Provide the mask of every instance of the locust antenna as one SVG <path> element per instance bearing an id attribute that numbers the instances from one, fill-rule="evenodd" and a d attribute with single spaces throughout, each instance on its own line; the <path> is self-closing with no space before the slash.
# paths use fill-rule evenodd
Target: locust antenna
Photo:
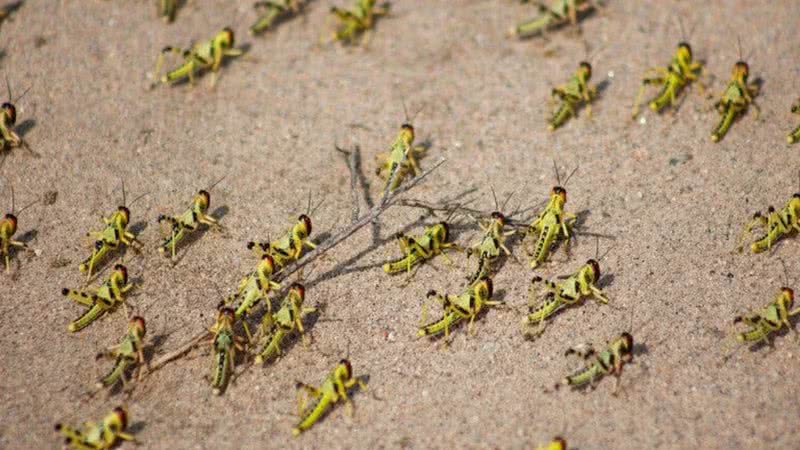
<path id="1" fill-rule="evenodd" d="M 560 175 L 555 161 L 553 158 L 552 163 L 553 161 L 553 167 L 555 174 L 558 186 L 561 186 Z"/>
<path id="2" fill-rule="evenodd" d="M 682 41 L 685 42 L 687 41 L 687 36 L 682 19 L 680 18 L 682 17 L 677 17 L 677 20 L 680 28 Z"/>
<path id="3" fill-rule="evenodd" d="M 224 180 L 228 175 L 227 173 L 217 180 L 207 188 L 207 191 L 211 191 L 214 187 Z"/>
<path id="4" fill-rule="evenodd" d="M 499 211 L 499 206 L 496 195 L 494 187 L 490 183 L 490 187 L 493 197 L 495 206 L 495 210 L 498 211 Z"/>
<path id="5" fill-rule="evenodd" d="M 12 101 L 11 102 L 15 104 L 16 103 L 20 100 L 31 90 L 32 86 L 29 86 L 23 93 Z"/>
<path id="6" fill-rule="evenodd" d="M 505 207 L 506 207 L 510 199 L 512 198 L 516 191 L 512 191 L 505 200 L 502 205 L 500 209 L 501 213 L 503 211 L 505 211 Z"/>
<path id="7" fill-rule="evenodd" d="M 564 184 L 559 184 L 563 187 L 565 187 L 568 182 L 571 178 L 577 171 L 579 167 L 579 165 L 576 165 L 575 169 L 570 173 L 564 181 Z"/>

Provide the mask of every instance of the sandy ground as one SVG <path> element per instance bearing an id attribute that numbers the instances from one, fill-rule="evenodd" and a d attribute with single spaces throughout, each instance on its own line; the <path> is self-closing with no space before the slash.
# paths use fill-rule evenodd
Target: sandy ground
<path id="1" fill-rule="evenodd" d="M 741 350 L 724 365 L 721 357 L 732 349 L 731 318 L 768 302 L 783 283 L 798 288 L 798 239 L 789 239 L 766 255 L 731 254 L 740 226 L 758 209 L 781 205 L 798 189 L 799 147 L 788 148 L 783 137 L 798 121 L 789 114 L 800 70 L 796 32 L 800 6 L 796 1 L 615 1 L 583 23 L 583 36 L 568 31 L 524 42 L 504 39 L 508 27 L 534 10 L 512 1 L 397 1 L 391 18 L 381 21 L 367 50 L 315 45 L 330 26 L 327 0 L 313 2 L 306 15 L 259 39 L 245 36 L 254 16 L 249 2 L 197 0 L 180 10 L 176 24 L 163 25 L 147 1 L 29 1 L 0 30 L 3 53 L 0 64 L 17 91 L 34 86 L 18 106 L 26 137 L 41 158 L 14 150 L 1 170 L 3 209 L 8 208 L 8 183 L 15 185 L 18 205 L 57 190 L 55 205 L 33 207 L 20 216 L 20 230 L 37 254 L 24 254 L 2 280 L 0 351 L 0 448 L 56 448 L 61 440 L 51 426 L 99 418 L 117 404 L 128 404 L 136 436 L 145 448 L 400 447 L 530 448 L 560 433 L 579 449 L 704 448 L 790 448 L 798 445 L 800 406 L 796 389 L 800 352 L 792 334 L 780 334 L 773 349 Z M 74 335 L 65 326 L 81 309 L 59 293 L 84 281 L 76 266 L 89 250 L 82 235 L 120 202 L 119 179 L 125 179 L 129 195 L 150 194 L 133 206 L 132 221 L 148 248 L 144 255 L 125 258 L 131 274 L 141 283 L 129 303 L 146 318 L 155 356 L 174 348 L 210 323 L 221 292 L 229 293 L 253 261 L 243 244 L 281 232 L 304 209 L 307 192 L 326 200 L 314 217 L 317 241 L 349 220 L 348 170 L 333 145 L 361 145 L 371 199 L 379 196 L 372 155 L 387 148 L 403 118 L 402 98 L 412 110 L 425 106 L 416 121 L 419 138 L 433 143 L 423 167 L 444 156 L 449 161 L 410 196 L 435 201 L 474 189 L 475 206 L 491 211 L 490 183 L 502 197 L 515 190 L 511 207 L 538 205 L 553 184 L 552 159 L 565 171 L 581 166 L 568 185 L 568 209 L 585 217 L 569 259 L 560 251 L 540 273 L 548 277 L 568 273 L 595 254 L 595 239 L 580 232 L 614 235 L 615 241 L 602 239 L 604 287 L 612 307 L 591 302 L 558 315 L 537 342 L 523 340 L 519 328 L 532 271 L 510 259 L 495 277 L 497 296 L 509 305 L 481 316 L 471 337 L 460 327 L 448 349 L 414 337 L 423 299 L 428 289 L 457 293 L 473 263 L 456 254 L 454 270 L 437 260 L 421 269 L 409 284 L 383 274 L 379 264 L 399 254 L 391 235 L 400 230 L 415 232 L 438 220 L 411 208 L 392 208 L 377 227 L 366 227 L 307 272 L 308 304 L 326 307 L 322 318 L 308 327 L 314 345 L 295 344 L 279 362 L 245 371 L 222 397 L 214 397 L 206 379 L 212 361 L 200 348 L 152 375 L 129 396 L 86 395 L 108 363 L 94 361 L 95 352 L 119 339 L 126 321 L 119 312 Z M 646 124 L 627 120 L 640 75 L 650 65 L 666 63 L 680 37 L 676 16 L 687 22 L 696 57 L 707 62 L 714 93 L 719 93 L 737 56 L 735 36 L 740 35 L 754 76 L 764 80 L 759 121 L 748 113 L 719 145 L 708 140 L 717 116 L 697 91 L 690 92 L 676 115 L 645 114 Z M 147 90 L 149 72 L 161 47 L 207 38 L 227 24 L 236 30 L 249 55 L 226 66 L 214 91 L 204 77 L 193 89 L 186 85 Z M 576 366 L 562 355 L 569 346 L 608 339 L 631 326 L 638 345 L 635 363 L 624 372 L 622 393 L 613 397 L 614 379 L 604 380 L 593 392 L 553 391 L 554 383 Z M 300 438 L 292 439 L 296 379 L 315 384 L 348 352 L 356 374 L 369 377 L 369 391 L 355 394 L 356 414 L 350 419 L 340 407 Z M 209 233 L 185 250 L 175 268 L 157 254 L 157 214 L 178 212 L 196 190 L 225 174 L 230 176 L 213 191 L 212 208 L 229 231 L 225 236 Z M 549 88 L 565 80 L 585 53 L 584 38 L 597 53 L 593 81 L 606 83 L 592 122 L 583 117 L 551 135 L 545 129 Z M 459 218 L 455 240 L 466 245 L 479 237 L 475 225 Z M 513 253 L 525 259 L 519 240 L 511 240 Z"/>

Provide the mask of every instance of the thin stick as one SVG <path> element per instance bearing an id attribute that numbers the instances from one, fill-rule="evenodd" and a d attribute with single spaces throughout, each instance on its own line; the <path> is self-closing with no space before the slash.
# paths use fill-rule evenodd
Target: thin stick
<path id="1" fill-rule="evenodd" d="M 396 204 L 396 198 L 416 186 L 444 163 L 447 159 L 443 158 L 406 184 L 392 191 L 388 189 L 388 185 L 380 202 L 359 218 L 336 233 L 327 240 L 305 255 L 276 274 L 273 279 L 277 282 L 287 278 L 295 272 L 301 269 L 321 256 L 368 224 L 376 219 L 392 206 Z M 167 363 L 181 356 L 197 345 L 210 333 L 206 330 L 202 330 L 176 349 L 161 356 L 152 362 L 147 374 L 151 373 Z"/>
<path id="2" fill-rule="evenodd" d="M 492 213 L 489 211 L 484 211 L 473 208 L 466 207 L 459 204 L 454 205 L 447 203 L 439 205 L 416 199 L 402 199 L 404 200 L 399 200 L 397 204 L 404 206 L 418 208 L 427 210 L 431 212 L 441 211 L 449 214 L 454 211 L 458 211 L 464 213 L 474 220 L 478 220 L 480 218 L 487 217 Z M 522 221 L 518 221 L 506 219 L 506 225 L 513 227 L 520 227 L 525 228 L 529 226 L 529 224 Z"/>

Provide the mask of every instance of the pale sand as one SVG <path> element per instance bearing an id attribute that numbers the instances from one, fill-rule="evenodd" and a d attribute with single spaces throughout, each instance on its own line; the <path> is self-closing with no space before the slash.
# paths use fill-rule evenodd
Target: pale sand
<path id="1" fill-rule="evenodd" d="M 740 351 L 723 365 L 721 356 L 734 347 L 729 336 L 732 317 L 766 303 L 785 282 L 780 257 L 787 263 L 791 287 L 800 281 L 796 237 L 763 255 L 731 254 L 740 226 L 758 209 L 781 205 L 797 190 L 800 146 L 788 147 L 783 138 L 799 119 L 788 114 L 800 73 L 796 33 L 800 9 L 798 2 L 613 2 L 583 23 L 583 37 L 602 50 L 594 60 L 594 83 L 608 81 L 591 122 L 583 116 L 552 135 L 544 128 L 551 85 L 565 81 L 584 54 L 582 39 L 570 30 L 550 34 L 549 40 L 513 41 L 503 37 L 508 27 L 535 10 L 513 1 L 397 1 L 392 18 L 381 20 L 367 50 L 315 46 L 321 34 L 329 31 L 328 1 L 313 2 L 306 15 L 256 40 L 244 33 L 255 17 L 249 2 L 194 1 L 179 11 L 176 24 L 164 26 L 148 2 L 30 0 L 0 30 L 4 55 L 0 62 L 17 92 L 34 87 L 19 105 L 19 122 L 36 121 L 25 135 L 41 158 L 14 151 L 0 171 L 4 187 L 13 182 L 20 206 L 52 189 L 59 192 L 55 205 L 33 207 L 20 216 L 20 234 L 36 232 L 30 244 L 41 256 L 22 255 L 12 277 L 3 275 L 0 383 L 0 448 L 56 448 L 61 440 L 52 424 L 99 419 L 118 403 L 127 403 L 142 448 L 407 447 L 530 448 L 560 433 L 579 449 L 706 448 L 793 448 L 799 440 L 798 345 L 791 333 L 776 337 L 774 350 Z M 211 360 L 201 349 L 153 374 L 128 397 L 85 394 L 109 365 L 93 356 L 123 333 L 125 320 L 119 312 L 72 336 L 65 327 L 82 310 L 59 293 L 84 281 L 76 266 L 89 252 L 82 236 L 120 201 L 119 179 L 124 177 L 130 197 L 150 193 L 133 207 L 132 223 L 149 222 L 140 237 L 148 246 L 143 258 L 131 252 L 126 259 L 132 276 L 144 282 L 129 303 L 148 320 L 149 341 L 159 340 L 155 355 L 169 351 L 209 324 L 221 292 L 229 293 L 253 261 L 243 245 L 250 239 L 276 235 L 304 208 L 307 191 L 326 201 L 314 218 L 317 239 L 349 220 L 348 170 L 333 145 L 360 145 L 372 199 L 379 196 L 372 155 L 387 148 L 403 118 L 402 97 L 412 110 L 425 105 L 416 122 L 419 139 L 433 142 L 423 168 L 443 155 L 449 162 L 411 196 L 433 201 L 477 186 L 477 207 L 492 209 L 490 182 L 502 197 L 516 190 L 511 206 L 539 204 L 553 184 L 552 159 L 565 171 L 581 166 L 569 184 L 569 211 L 586 213 L 583 231 L 614 235 L 617 241 L 601 240 L 601 251 L 615 245 L 602 264 L 610 307 L 591 302 L 558 315 L 537 342 L 524 341 L 518 328 L 532 271 L 509 260 L 495 277 L 496 291 L 510 307 L 490 311 L 476 322 L 474 337 L 458 328 L 448 349 L 414 336 L 423 297 L 430 288 L 456 293 L 474 263 L 455 254 L 456 271 L 439 260 L 422 268 L 408 285 L 384 275 L 378 266 L 399 253 L 392 236 L 397 230 L 422 231 L 421 211 L 399 207 L 384 215 L 375 243 L 369 226 L 334 251 L 308 274 L 308 304 L 325 304 L 325 315 L 309 329 L 315 343 L 307 349 L 298 343 L 279 362 L 244 372 L 221 398 L 213 396 L 207 381 Z M 675 115 L 645 114 L 646 126 L 627 120 L 639 78 L 647 66 L 667 63 L 681 36 L 673 15 L 684 17 L 697 58 L 707 61 L 713 93 L 719 94 L 737 57 L 735 36 L 740 34 L 754 76 L 764 79 L 761 120 L 748 113 L 718 145 L 708 138 L 718 116 L 694 89 Z M 239 43 L 252 44 L 248 57 L 227 64 L 213 92 L 204 76 L 193 89 L 185 85 L 147 91 L 147 76 L 161 47 L 207 38 L 227 24 L 235 27 Z M 575 366 L 562 355 L 570 345 L 605 341 L 628 327 L 633 310 L 633 336 L 648 349 L 624 372 L 621 395 L 613 397 L 613 377 L 587 393 L 551 387 Z M 316 385 L 348 350 L 356 375 L 369 375 L 369 391 L 354 394 L 355 416 L 349 419 L 340 407 L 300 438 L 291 438 L 297 379 Z M 181 210 L 194 192 L 227 172 L 230 176 L 212 192 L 212 211 L 223 206 L 227 238 L 209 232 L 187 250 L 174 269 L 154 251 L 160 239 L 156 216 Z M 596 253 L 594 237 L 580 238 L 568 261 L 562 251 L 540 273 L 548 277 L 570 272 Z M 456 239 L 464 245 L 478 238 L 476 227 L 463 218 Z M 517 240 L 512 251 L 526 258 Z"/>

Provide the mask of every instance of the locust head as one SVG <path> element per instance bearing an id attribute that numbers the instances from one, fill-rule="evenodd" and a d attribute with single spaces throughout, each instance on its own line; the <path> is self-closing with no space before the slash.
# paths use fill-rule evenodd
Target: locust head
<path id="1" fill-rule="evenodd" d="M 16 119 L 16 109 L 13 104 L 9 102 L 3 103 L 1 108 L 4 114 L 7 118 L 6 125 L 11 126 L 15 125 Z"/>

